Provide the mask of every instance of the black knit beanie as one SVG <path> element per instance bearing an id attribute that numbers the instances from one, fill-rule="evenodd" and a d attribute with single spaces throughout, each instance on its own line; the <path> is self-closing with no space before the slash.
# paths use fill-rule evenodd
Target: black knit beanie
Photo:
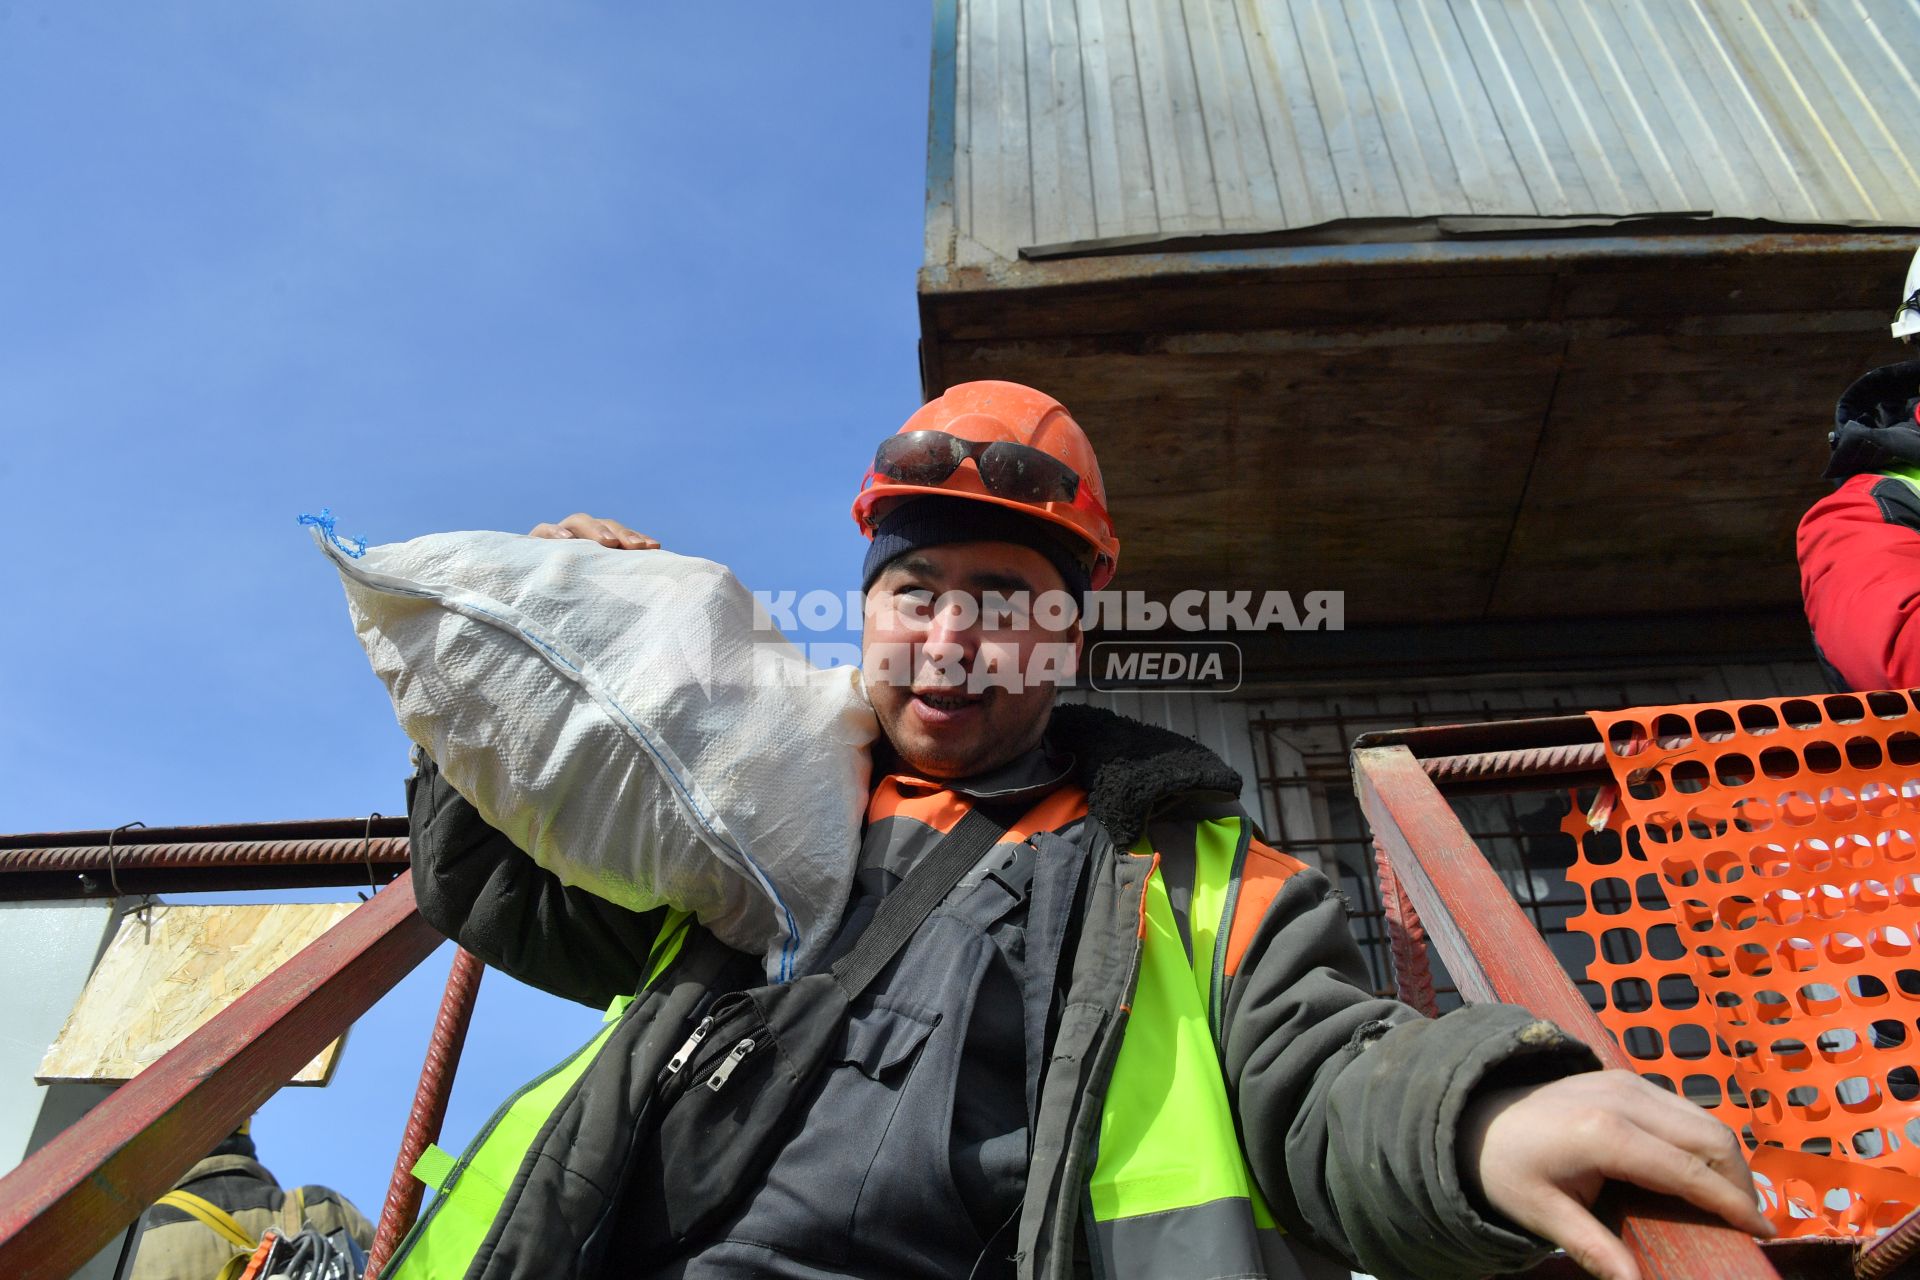
<path id="1" fill-rule="evenodd" d="M 863 567 L 862 590 L 867 590 L 890 562 L 907 552 L 930 547 L 976 541 L 1006 542 L 1030 548 L 1047 559 L 1061 575 L 1066 589 L 1079 601 L 1090 587 L 1090 569 L 1069 536 L 1049 523 L 998 504 L 956 497 L 928 496 L 906 501 L 889 512 L 877 527 Z"/>

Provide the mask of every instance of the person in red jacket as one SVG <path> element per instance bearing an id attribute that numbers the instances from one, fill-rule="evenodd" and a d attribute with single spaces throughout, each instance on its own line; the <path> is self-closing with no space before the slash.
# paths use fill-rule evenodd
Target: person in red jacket
<path id="1" fill-rule="evenodd" d="M 1815 503 L 1798 524 L 1797 550 L 1805 608 L 1820 661 L 1837 688 L 1852 690 L 1920 687 L 1920 417 L 1920 359 L 1874 369 L 1851 385 L 1838 402 L 1826 478 L 1837 483 L 1836 491 Z"/>

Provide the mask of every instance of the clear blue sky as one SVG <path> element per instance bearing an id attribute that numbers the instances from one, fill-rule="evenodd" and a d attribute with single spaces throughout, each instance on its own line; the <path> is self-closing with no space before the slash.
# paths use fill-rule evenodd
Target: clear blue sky
<path id="1" fill-rule="evenodd" d="M 861 543 L 846 510 L 872 446 L 918 404 L 914 275 L 921 249 L 930 13 L 909 0 L 773 4 L 240 3 L 106 6 L 23 2 L 0 5 L 0 486 L 8 628 L 0 687 L 0 831 L 32 831 L 400 812 L 407 745 L 351 631 L 337 581 L 294 518 L 330 504 L 346 531 L 380 542 L 462 527 L 517 530 L 582 509 L 623 518 L 673 547 L 727 561 L 751 587 L 855 586 Z M 285 1182 L 328 1182 L 377 1213 L 451 951 L 444 947 L 355 1028 L 331 1088 L 283 1091 L 255 1121 L 263 1159 Z M 459 1146 L 507 1092 L 589 1035 L 598 1017 L 488 973 L 443 1141 Z"/>

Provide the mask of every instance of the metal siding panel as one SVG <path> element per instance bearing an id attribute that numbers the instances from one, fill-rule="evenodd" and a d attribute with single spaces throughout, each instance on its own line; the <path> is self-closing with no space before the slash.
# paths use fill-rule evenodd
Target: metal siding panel
<path id="1" fill-rule="evenodd" d="M 1833 0 L 1817 7 L 1790 0 L 958 0 L 951 175 L 956 262 L 1094 238 L 1300 229 L 1346 218 L 1626 215 L 1711 211 L 1715 216 L 1794 222 L 1920 222 L 1920 82 L 1908 52 L 1920 46 L 1920 0 Z"/>
<path id="2" fill-rule="evenodd" d="M 1125 0 L 1079 0 L 1078 14 L 1082 44 L 1082 61 L 1097 237 L 1154 233 L 1160 230 L 1130 21 Z"/>
<path id="3" fill-rule="evenodd" d="M 1883 0 L 1854 0 L 1850 9 L 1851 20 L 1841 18 L 1842 30 L 1852 30 L 1862 45 L 1871 45 L 1877 55 L 1877 65 L 1885 85 L 1894 89 L 1903 104 L 1902 111 L 1909 111 L 1920 102 L 1920 80 L 1910 62 L 1913 50 L 1920 49 L 1920 0 L 1909 0 L 1904 4 L 1888 4 Z M 1901 113 L 1894 113 L 1893 118 L 1900 119 Z"/>
<path id="4" fill-rule="evenodd" d="M 1406 217 L 1412 213 L 1393 166 L 1390 148 L 1381 125 L 1344 10 L 1334 3 L 1293 0 L 1287 6 L 1304 53 L 1309 77 L 1333 164 L 1339 179 L 1348 218 Z"/>
<path id="5" fill-rule="evenodd" d="M 1902 141 L 1913 134 L 1911 122 L 1920 116 L 1920 81 L 1896 48 L 1920 49 L 1920 4 L 1911 3 L 1903 9 L 1889 9 L 1887 27 L 1898 30 L 1902 44 L 1890 44 L 1880 22 L 1839 18 L 1823 27 L 1849 71 L 1857 75 L 1859 92 L 1876 118 L 1876 128 L 1890 146 L 1893 163 L 1890 167 L 1904 184 L 1904 196 L 1899 202 L 1900 216 L 1907 218 L 1920 198 L 1920 156 Z M 1855 13 L 1864 7 L 1856 3 Z"/>
<path id="6" fill-rule="evenodd" d="M 1179 0 L 1135 0 L 1129 5 L 1160 230 L 1169 233 L 1217 230 L 1222 226 L 1206 134 Z"/>
<path id="7" fill-rule="evenodd" d="M 1034 243 L 1050 244 L 1089 239 L 1097 235 L 1080 44 L 1075 0 L 1026 0 L 1024 18 L 1034 214 Z"/>
<path id="8" fill-rule="evenodd" d="M 1208 139 L 1215 188 L 1224 227 L 1257 231 L 1277 224 L 1284 216 L 1251 77 L 1246 50 L 1233 0 L 1186 0 L 1182 6 L 1196 75 L 1195 79 Z"/>
<path id="9" fill-rule="evenodd" d="M 1434 126 L 1444 137 L 1469 212 L 1481 215 L 1527 216 L 1537 210 L 1454 14 L 1444 0 L 1411 0 L 1406 26 L 1409 40 L 1434 116 Z"/>
<path id="10" fill-rule="evenodd" d="M 1791 63 L 1804 74 L 1811 95 L 1843 153 L 1853 160 L 1853 171 L 1884 217 L 1912 204 L 1911 194 L 1920 189 L 1920 175 L 1905 155 L 1889 121 L 1902 118 L 1911 125 L 1920 100 L 1904 92 L 1895 77 L 1877 78 L 1881 54 L 1865 33 L 1836 18 L 1823 21 L 1817 13 L 1799 14 L 1796 8 L 1771 0 L 1762 7 Z M 1876 93 L 1887 100 L 1884 108 L 1876 99 Z"/>
<path id="11" fill-rule="evenodd" d="M 1255 229 L 1285 224 L 1287 201 L 1281 189 L 1281 180 L 1261 100 L 1261 88 L 1253 43 L 1258 38 L 1240 0 L 1211 0 L 1222 30 L 1231 32 L 1229 67 L 1236 88 L 1233 97 L 1236 125 L 1242 139 L 1243 161 L 1250 173 L 1259 176 L 1252 189 Z"/>
<path id="12" fill-rule="evenodd" d="M 1683 12 L 1675 16 L 1671 6 L 1651 6 L 1626 0 L 1618 0 L 1615 5 L 1625 40 L 1632 45 L 1644 77 L 1662 106 L 1670 134 L 1693 164 L 1700 208 L 1718 211 L 1733 209 L 1777 209 L 1781 199 L 1766 182 L 1766 165 L 1751 152 L 1733 113 L 1743 109 L 1739 102 L 1730 108 L 1709 78 L 1698 73 L 1684 34 L 1673 26 L 1692 19 Z"/>
<path id="13" fill-rule="evenodd" d="M 1686 0 L 1684 21 L 1677 27 L 1689 50 L 1695 54 L 1702 82 L 1712 87 L 1728 108 L 1737 131 L 1745 138 L 1749 151 L 1780 202 L 1778 216 L 1791 220 L 1815 217 L 1815 200 L 1791 156 L 1788 141 L 1742 74 L 1738 63 L 1707 7 L 1698 0 Z M 1649 11 L 1661 13 L 1655 5 Z"/>
<path id="14" fill-rule="evenodd" d="M 1803 143 L 1815 151 L 1825 150 L 1838 161 L 1837 171 L 1845 184 L 1828 193 L 1827 200 L 1836 196 L 1868 217 L 1877 216 L 1888 194 L 1870 159 L 1866 141 L 1857 128 L 1842 79 L 1830 78 L 1832 65 L 1817 41 L 1807 40 L 1812 22 L 1764 0 L 1742 4 L 1760 46 L 1777 64 L 1764 79 L 1784 86 L 1783 99 L 1796 104 L 1803 129 Z"/>
<path id="15" fill-rule="evenodd" d="M 951 169 L 953 180 L 953 220 L 957 237 L 973 237 L 972 131 L 971 120 L 974 99 L 969 78 L 970 50 L 970 15 L 975 7 L 964 0 L 957 0 L 954 45 L 954 78 L 952 120 L 954 154 Z"/>
<path id="16" fill-rule="evenodd" d="M 1512 30 L 1516 42 L 1513 52 L 1528 59 L 1570 160 L 1577 167 L 1594 203 L 1581 212 L 1629 213 L 1650 200 L 1629 155 L 1612 153 L 1600 127 L 1611 124 L 1598 99 L 1597 89 L 1557 6 L 1537 0 L 1522 0 L 1516 7 Z"/>
<path id="17" fill-rule="evenodd" d="M 1833 139 L 1771 34 L 1761 29 L 1751 6 L 1739 0 L 1722 3 L 1706 3 L 1704 7 L 1733 75 L 1757 105 L 1782 153 L 1782 162 L 1803 177 L 1809 189 L 1809 208 L 1837 218 L 1869 217 L 1870 200 L 1852 173 L 1850 163 L 1833 150 Z"/>
<path id="18" fill-rule="evenodd" d="M 966 150 L 963 140 L 964 117 L 955 67 L 960 45 L 958 34 L 961 6 L 958 0 L 935 0 L 932 40 L 932 101 L 930 110 L 927 161 L 927 210 L 924 231 L 924 259 L 928 264 L 951 265 L 957 236 L 962 196 L 958 170 L 964 165 Z"/>
<path id="19" fill-rule="evenodd" d="M 1034 243 L 1032 232 L 1031 159 L 1026 110 L 1024 15 L 1018 0 L 1012 3 L 986 3 L 969 5 L 967 77 L 972 193 L 969 235 L 1004 258 L 1015 258 L 1020 247 Z"/>
<path id="20" fill-rule="evenodd" d="M 1290 227 L 1312 226 L 1346 216 L 1346 207 L 1308 74 L 1304 51 L 1283 0 L 1251 0 L 1247 38 L 1254 85 L 1284 213 L 1283 225 Z"/>
<path id="21" fill-rule="evenodd" d="M 1585 61 L 1609 119 L 1616 144 L 1631 156 L 1648 202 L 1643 212 L 1685 212 L 1705 209 L 1704 191 L 1685 152 L 1677 144 L 1657 91 L 1622 28 L 1613 5 L 1603 0 L 1577 0 L 1561 10 L 1576 50 Z"/>
<path id="22" fill-rule="evenodd" d="M 1450 6 L 1479 77 L 1496 112 L 1537 213 L 1545 217 L 1591 211 L 1593 200 L 1559 133 L 1528 60 L 1510 55 L 1516 43 L 1503 13 L 1483 0 L 1451 0 Z"/>
<path id="23" fill-rule="evenodd" d="M 1392 0 L 1348 0 L 1345 6 L 1350 27 L 1381 123 L 1399 186 L 1411 210 L 1473 208 L 1461 182 L 1398 5 Z M 1530 203 L 1498 210 L 1509 214 L 1530 212 Z"/>

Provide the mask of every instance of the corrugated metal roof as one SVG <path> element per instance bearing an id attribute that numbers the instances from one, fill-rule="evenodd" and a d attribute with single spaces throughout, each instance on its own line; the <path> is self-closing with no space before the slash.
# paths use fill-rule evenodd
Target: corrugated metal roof
<path id="1" fill-rule="evenodd" d="M 1920 226 L 1920 84 L 1910 63 L 1920 47 L 1920 0 L 956 0 L 939 4 L 928 257 L 965 266 L 1048 246 L 1209 235 L 1287 233 L 1341 222 L 1395 237 L 1396 220 L 1708 217 L 1800 224 Z"/>

